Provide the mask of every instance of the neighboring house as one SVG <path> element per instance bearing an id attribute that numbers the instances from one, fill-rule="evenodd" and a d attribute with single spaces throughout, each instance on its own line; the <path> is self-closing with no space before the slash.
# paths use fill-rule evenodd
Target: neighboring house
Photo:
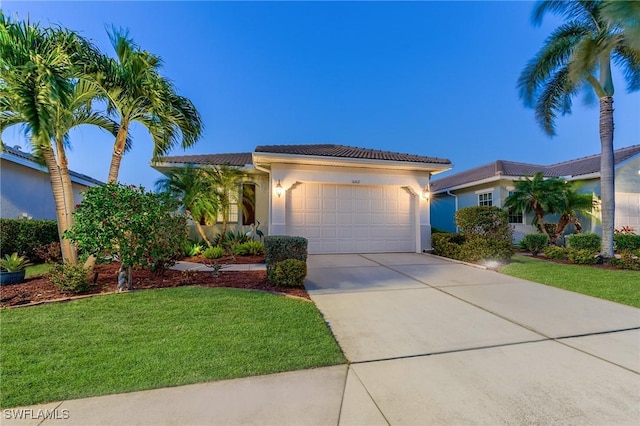
<path id="1" fill-rule="evenodd" d="M 419 252 L 431 249 L 431 226 L 427 189 L 432 175 L 450 169 L 450 160 L 338 145 L 323 144 L 318 145 L 289 145 L 259 146 L 251 153 L 199 155 L 166 157 L 151 165 L 161 173 L 188 164 L 199 166 L 213 166 L 225 164 L 242 168 L 250 175 L 245 185 L 253 185 L 255 199 L 251 200 L 256 208 L 249 212 L 249 217 L 243 217 L 241 209 L 234 209 L 229 220 L 237 223 L 234 230 L 246 232 L 255 219 L 261 223 L 260 229 L 267 235 L 297 235 L 309 239 L 309 253 Z"/>
<path id="2" fill-rule="evenodd" d="M 51 182 L 46 167 L 37 163 L 31 154 L 21 151 L 18 146 L 14 147 L 4 146 L 0 152 L 0 217 L 12 219 L 47 219 L 56 220 L 55 205 L 51 187 Z M 70 171 L 75 202 L 79 203 L 82 199 L 81 192 L 86 190 L 90 187 L 103 184 L 104 183 L 85 175 Z"/>
<path id="3" fill-rule="evenodd" d="M 484 205 L 502 207 L 506 198 L 514 188 L 514 182 L 539 172 L 548 177 L 561 177 L 569 181 L 579 182 L 581 192 L 592 193 L 596 196 L 600 196 L 600 154 L 546 166 L 499 160 L 479 167 L 447 176 L 431 182 L 431 209 L 432 225 L 436 228 L 452 232 L 456 231 L 454 215 L 457 210 L 464 207 Z M 615 200 L 616 206 L 615 227 L 631 226 L 640 233 L 640 144 L 615 150 Z M 508 219 L 514 228 L 514 239 L 517 243 L 525 234 L 537 231 L 531 224 L 534 215 L 524 215 L 515 211 Z M 583 225 L 583 232 L 601 232 L 599 221 L 591 217 L 583 217 L 581 221 Z M 598 216 L 597 210 L 593 215 Z"/>

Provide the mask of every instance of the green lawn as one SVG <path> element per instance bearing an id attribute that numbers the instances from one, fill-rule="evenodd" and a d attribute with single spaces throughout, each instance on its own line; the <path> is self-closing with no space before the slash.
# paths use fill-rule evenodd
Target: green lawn
<path id="1" fill-rule="evenodd" d="M 26 277 L 31 277 L 37 275 L 41 275 L 46 273 L 55 265 L 51 264 L 36 264 L 38 265 L 33 265 L 26 268 Z"/>
<path id="2" fill-rule="evenodd" d="M 640 307 L 640 272 L 636 271 L 603 269 L 599 269 L 587 266 L 559 264 L 517 255 L 512 258 L 512 263 L 501 268 L 500 272 L 508 275 L 541 283 L 633 306 Z"/>
<path id="3" fill-rule="evenodd" d="M 0 367 L 0 407 L 8 407 L 99 395 L 263 374 L 344 363 L 345 359 L 315 305 L 306 301 L 254 291 L 183 287 L 109 295 L 63 303 L 0 311 Z"/>

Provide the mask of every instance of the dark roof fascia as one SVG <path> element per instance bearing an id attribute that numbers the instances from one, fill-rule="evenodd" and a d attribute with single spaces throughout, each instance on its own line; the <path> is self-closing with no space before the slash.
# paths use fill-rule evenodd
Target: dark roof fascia
<path id="1" fill-rule="evenodd" d="M 431 186 L 437 188 L 432 191 L 437 194 L 460 189 L 477 185 L 501 176 L 505 178 L 498 169 L 503 169 L 505 164 L 521 166 L 533 169 L 542 172 L 545 177 L 560 177 L 571 181 L 586 179 L 592 179 L 599 178 L 600 172 L 591 168 L 587 168 L 584 172 L 576 167 L 583 163 L 592 162 L 599 158 L 601 154 L 597 154 L 553 164 L 545 166 L 527 163 L 515 162 L 500 160 L 482 165 L 469 170 L 446 176 L 432 182 Z M 615 168 L 618 168 L 640 155 L 640 145 L 634 145 L 622 148 L 614 150 L 615 162 Z M 493 165 L 494 175 L 488 175 L 481 179 L 465 180 L 465 177 L 470 175 L 484 168 L 490 169 Z M 437 182 L 453 180 L 455 184 L 440 187 Z M 512 179 L 521 179 L 532 174 L 521 174 L 510 177 Z"/>

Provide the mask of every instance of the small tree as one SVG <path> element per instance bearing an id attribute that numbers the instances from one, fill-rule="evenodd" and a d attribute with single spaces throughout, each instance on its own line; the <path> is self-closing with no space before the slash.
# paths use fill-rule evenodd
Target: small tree
<path id="1" fill-rule="evenodd" d="M 242 210 L 243 214 L 247 213 L 245 204 L 241 202 L 240 189 L 243 182 L 248 174 L 237 168 L 226 165 L 222 165 L 217 167 L 205 169 L 210 180 L 210 184 L 215 188 L 215 194 L 222 218 L 221 233 L 223 237 L 227 234 L 227 225 L 232 204 L 236 204 L 238 208 Z"/>
<path id="2" fill-rule="evenodd" d="M 544 216 L 549 213 L 555 213 L 559 210 L 562 203 L 562 194 L 564 182 L 557 178 L 553 178 L 545 179 L 541 173 L 537 172 L 530 178 L 515 182 L 515 188 L 511 195 L 505 200 L 504 207 L 510 210 L 521 211 L 524 213 L 534 213 L 533 224 L 537 226 L 540 231 L 550 237 L 544 223 Z"/>
<path id="3" fill-rule="evenodd" d="M 176 214 L 177 202 L 165 194 L 157 194 L 145 191 L 143 187 L 128 186 L 110 183 L 105 185 L 91 188 L 84 194 L 84 198 L 74 214 L 75 224 L 64 236 L 76 243 L 81 250 L 90 255 L 107 254 L 121 262 L 118 290 L 123 291 L 125 280 L 128 289 L 132 289 L 131 271 L 134 266 L 147 267 L 155 272 L 161 271 L 176 259 L 186 238 L 186 220 L 184 216 Z"/>
<path id="4" fill-rule="evenodd" d="M 561 214 L 555 233 L 556 238 L 562 235 L 565 229 L 569 224 L 573 224 L 577 233 L 581 233 L 582 229 L 582 225 L 578 217 L 579 212 L 586 215 L 591 215 L 591 210 L 598 204 L 592 193 L 579 193 L 579 186 L 563 181 L 564 186 L 561 201 L 559 207 L 559 211 Z"/>
<path id="5" fill-rule="evenodd" d="M 193 221 L 199 234 L 208 247 L 212 247 L 211 243 L 207 237 L 201 225 L 209 225 L 215 223 L 220 204 L 218 196 L 209 173 L 204 169 L 195 168 L 191 163 L 185 167 L 172 170 L 165 177 L 157 180 L 155 184 L 156 189 L 167 193 L 178 201 L 187 213 L 190 214 Z"/>

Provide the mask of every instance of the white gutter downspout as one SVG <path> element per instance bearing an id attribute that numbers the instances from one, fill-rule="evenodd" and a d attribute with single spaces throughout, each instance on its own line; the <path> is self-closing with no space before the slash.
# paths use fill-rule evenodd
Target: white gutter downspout
<path id="1" fill-rule="evenodd" d="M 447 195 L 454 197 L 455 206 L 454 213 L 458 211 L 458 199 L 457 195 L 453 194 L 450 190 L 447 190 Z M 459 230 L 457 226 L 456 227 L 456 232 L 459 232 Z"/>
<path id="2" fill-rule="evenodd" d="M 265 172 L 269 176 L 268 181 L 269 189 L 268 187 L 269 197 L 268 202 L 269 206 L 268 211 L 268 229 L 267 233 L 269 233 L 271 229 L 271 225 L 272 219 L 271 221 L 272 203 L 272 191 L 273 193 L 271 186 L 271 172 L 270 170 L 258 165 L 254 163 L 253 165 L 255 169 L 261 171 Z"/>

